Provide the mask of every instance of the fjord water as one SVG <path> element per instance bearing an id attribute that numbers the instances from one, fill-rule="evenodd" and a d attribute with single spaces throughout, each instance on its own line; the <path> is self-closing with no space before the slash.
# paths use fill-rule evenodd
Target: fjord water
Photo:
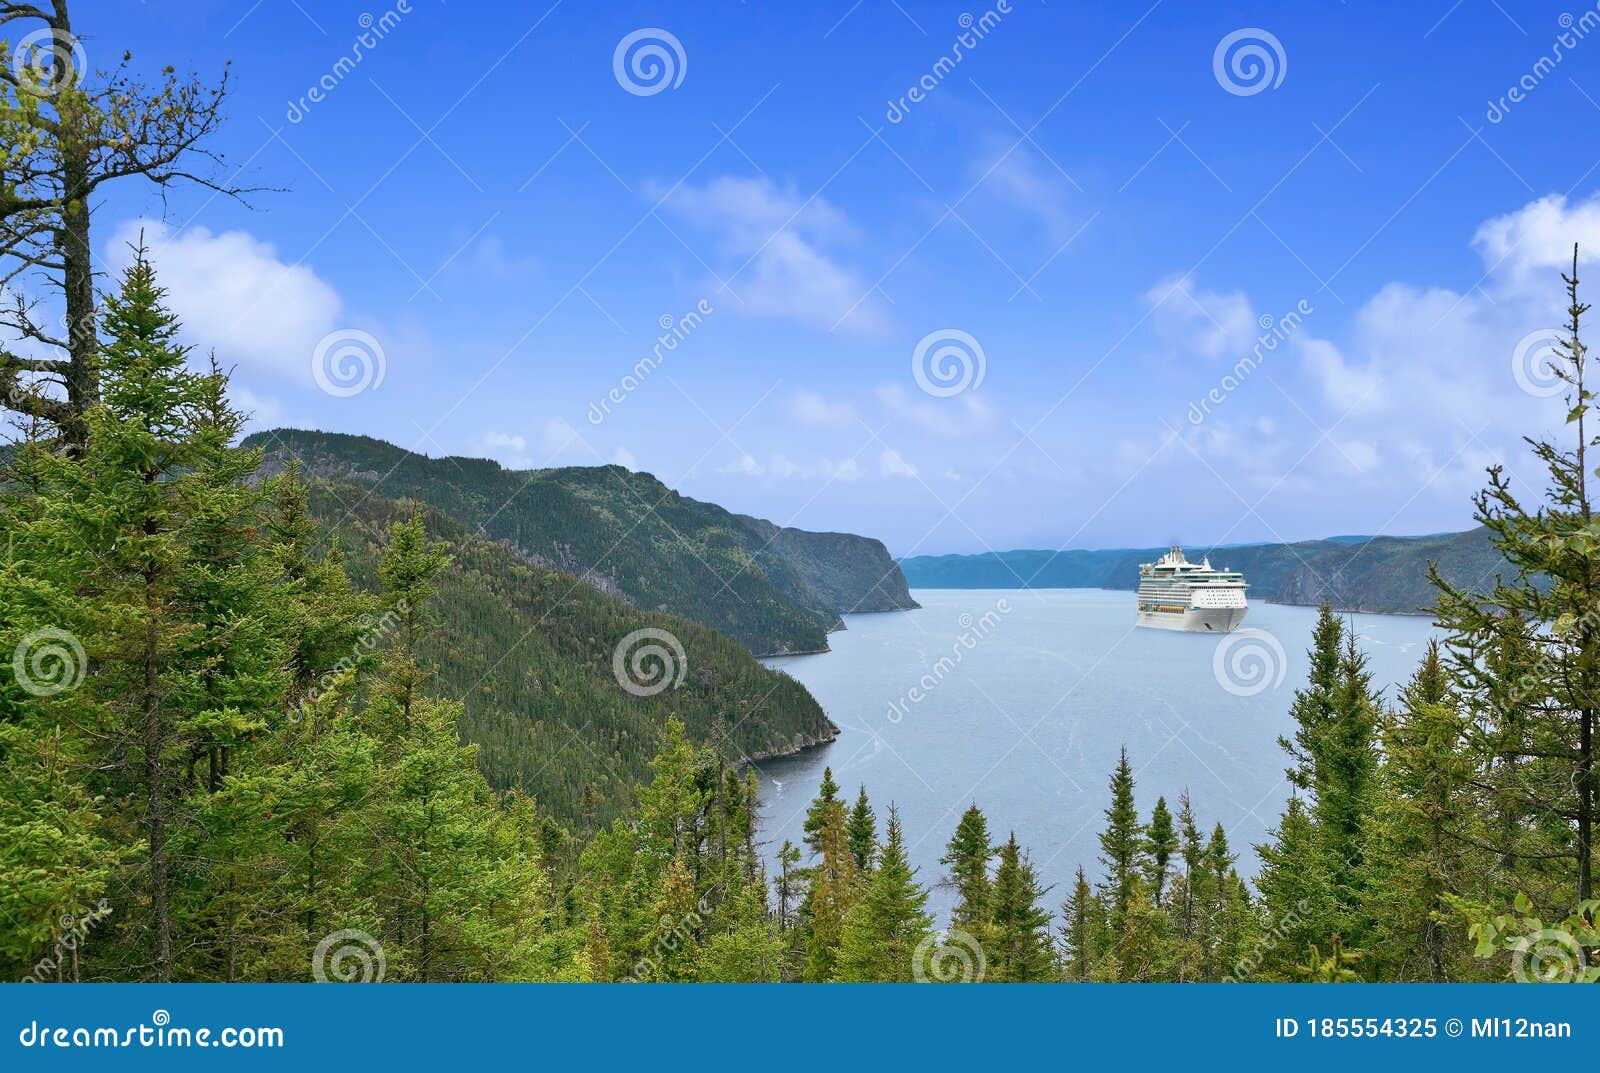
<path id="1" fill-rule="evenodd" d="M 1095 879 L 1108 778 L 1124 745 L 1136 775 L 1138 807 L 1144 818 L 1160 794 L 1176 814 L 1178 795 L 1187 787 L 1203 832 L 1222 821 L 1242 874 L 1253 875 L 1259 866 L 1252 848 L 1276 822 L 1290 791 L 1278 737 L 1293 731 L 1287 708 L 1306 675 L 1315 609 L 1253 602 L 1244 630 L 1228 636 L 1134 628 L 1134 593 L 1102 590 L 915 590 L 921 610 L 846 616 L 847 630 L 830 635 L 831 652 L 766 660 L 806 685 L 842 731 L 835 742 L 794 757 L 761 763 L 763 827 L 770 870 L 785 838 L 801 846 L 804 813 L 829 765 L 847 800 L 865 783 L 882 825 L 891 801 L 899 808 L 911 859 L 941 921 L 953 899 L 935 884 L 942 872 L 938 861 L 962 811 L 974 801 L 985 811 L 996 842 L 1015 830 L 1056 905 L 1065 896 L 1079 864 Z M 1435 630 L 1425 617 L 1350 614 L 1375 682 L 1389 696 L 1410 676 Z"/>

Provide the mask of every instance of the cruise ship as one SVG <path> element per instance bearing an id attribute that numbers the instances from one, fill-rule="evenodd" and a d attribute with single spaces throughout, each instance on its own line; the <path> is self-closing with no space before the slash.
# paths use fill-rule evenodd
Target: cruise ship
<path id="1" fill-rule="evenodd" d="M 1155 563 L 1141 564 L 1137 601 L 1137 626 L 1186 631 L 1227 633 L 1233 631 L 1243 622 L 1248 610 L 1245 592 L 1247 586 L 1242 573 L 1212 568 L 1208 557 L 1198 564 L 1188 562 L 1181 548 L 1174 547 Z"/>

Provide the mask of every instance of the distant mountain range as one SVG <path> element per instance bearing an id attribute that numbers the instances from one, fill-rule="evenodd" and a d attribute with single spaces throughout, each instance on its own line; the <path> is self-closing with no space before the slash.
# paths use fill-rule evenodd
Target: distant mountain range
<path id="1" fill-rule="evenodd" d="M 902 573 L 880 541 L 849 534 L 812 532 L 784 527 L 682 496 L 652 476 L 614 465 L 517 471 L 484 459 L 422 456 L 371 437 L 282 429 L 249 436 L 245 445 L 264 449 L 268 475 L 297 458 L 310 475 L 427 503 L 532 565 L 559 569 L 635 606 L 675 613 L 724 632 L 760 656 L 826 650 L 828 632 L 842 627 L 841 613 L 915 609 Z"/>
<path id="2" fill-rule="evenodd" d="M 1312 606 L 1327 598 L 1337 610 L 1388 613 L 1427 613 L 1437 597 L 1429 581 L 1428 564 L 1436 563 L 1442 576 L 1453 584 L 1476 587 L 1492 583 L 1495 572 L 1508 573 L 1507 563 L 1489 543 L 1487 531 L 1481 528 L 1465 532 L 1415 537 L 1370 537 L 1342 536 L 1302 542 L 1184 549 L 1192 561 L 1209 554 L 1214 565 L 1243 571 L 1251 587 L 1251 599 Z M 912 588 L 1083 588 L 1136 589 L 1140 563 L 1151 562 L 1168 549 L 1164 548 L 1059 551 L 1025 550 L 969 555 L 915 556 L 900 560 L 901 569 Z"/>

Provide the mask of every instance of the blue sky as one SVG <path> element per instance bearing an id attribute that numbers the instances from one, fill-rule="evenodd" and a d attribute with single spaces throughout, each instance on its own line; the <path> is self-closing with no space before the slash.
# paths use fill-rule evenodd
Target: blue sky
<path id="1" fill-rule="evenodd" d="M 1534 484 L 1517 437 L 1559 423 L 1560 403 L 1541 390 L 1536 334 L 1561 322 L 1560 263 L 1575 239 L 1600 252 L 1600 40 L 1587 40 L 1586 7 L 1527 2 L 1129 4 L 836 2 L 801 5 L 512 3 L 105 0 L 73 6 L 92 61 L 132 48 L 136 62 L 214 73 L 230 58 L 235 86 L 221 148 L 259 192 L 247 207 L 192 190 L 163 204 L 128 186 L 98 209 L 98 239 L 113 251 L 142 225 L 193 340 L 228 361 L 260 427 L 284 424 L 366 433 L 430 454 L 490 455 L 514 467 L 623 461 L 692 495 L 789 524 L 876 534 L 897 554 L 1293 539 L 1352 532 L 1416 533 L 1466 527 L 1484 465 L 1499 458 Z M 912 369 L 921 340 L 951 331 L 983 372 L 926 390 Z M 660 87 L 614 67 L 618 44 L 641 29 L 670 68 Z M 320 388 L 313 369 L 351 339 L 383 372 Z M 637 384 L 623 380 L 657 346 L 661 319 L 711 309 Z M 1256 348 L 1265 323 L 1284 337 L 1241 377 L 1224 380 Z M 950 64 L 964 20 L 988 14 L 981 37 Z M 376 39 L 347 64 L 368 20 Z"/>

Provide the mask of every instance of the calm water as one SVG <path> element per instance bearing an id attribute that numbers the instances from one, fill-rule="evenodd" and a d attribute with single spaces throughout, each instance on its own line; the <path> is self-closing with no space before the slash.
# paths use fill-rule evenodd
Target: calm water
<path id="1" fill-rule="evenodd" d="M 938 859 L 963 809 L 974 801 L 984 809 L 997 841 L 1014 829 L 1058 903 L 1080 863 L 1095 877 L 1108 779 L 1121 747 L 1129 749 L 1142 814 L 1163 794 L 1175 812 L 1178 794 L 1187 787 L 1203 829 L 1221 820 L 1246 875 L 1257 870 L 1252 846 L 1278 818 L 1288 793 L 1278 736 L 1292 729 L 1286 708 L 1304 679 L 1315 609 L 1254 603 L 1244 630 L 1227 637 L 1131 628 L 1133 593 L 1098 590 L 917 590 L 920 611 L 846 616 L 848 630 L 832 635 L 830 653 L 767 660 L 806 685 L 842 731 L 837 742 L 801 756 L 760 764 L 769 857 L 786 838 L 801 844 L 803 815 L 828 765 L 851 800 L 864 783 L 883 822 L 890 801 L 898 805 L 918 877 L 931 887 L 941 873 Z M 1418 617 L 1353 615 L 1377 685 L 1392 688 L 1408 679 L 1434 630 Z M 930 903 L 943 915 L 951 898 L 936 888 Z"/>

